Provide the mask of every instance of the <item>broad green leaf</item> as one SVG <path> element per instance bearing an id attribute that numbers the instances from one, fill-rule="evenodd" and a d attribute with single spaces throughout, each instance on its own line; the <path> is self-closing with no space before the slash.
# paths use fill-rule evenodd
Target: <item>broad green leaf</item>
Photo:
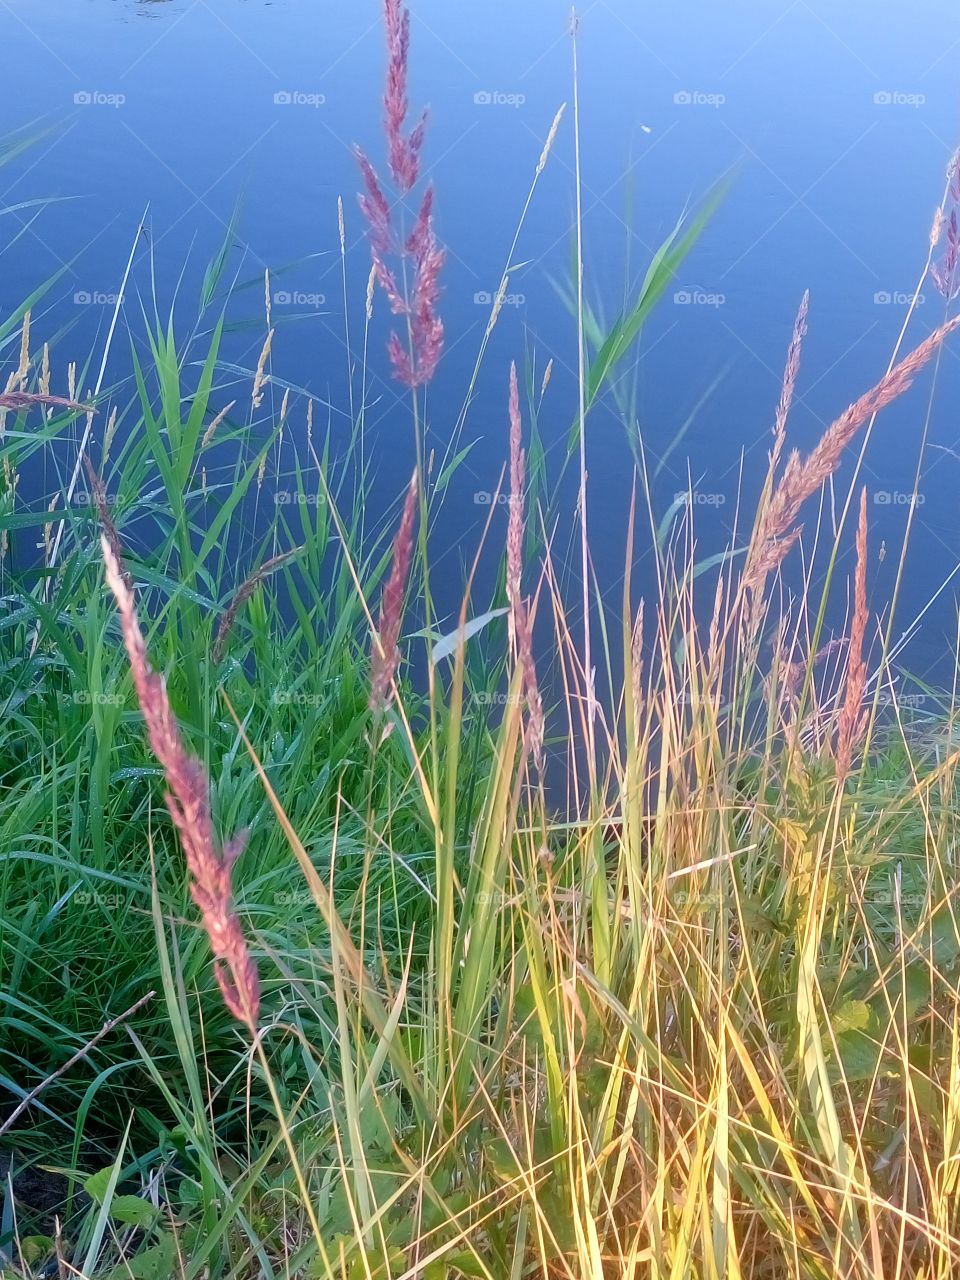
<path id="1" fill-rule="evenodd" d="M 110 1215 L 113 1220 L 147 1229 L 153 1225 L 157 1217 L 157 1209 L 147 1201 L 137 1195 L 127 1194 L 116 1196 L 113 1200 L 110 1207 Z"/>
<path id="2" fill-rule="evenodd" d="M 437 665 L 441 660 L 454 654 L 461 640 L 465 644 L 472 637 L 477 634 L 493 620 L 504 615 L 508 612 L 508 608 L 500 608 L 486 612 L 468 621 L 463 628 L 459 628 L 441 638 L 434 646 L 431 655 L 432 665 Z"/>
<path id="3" fill-rule="evenodd" d="M 671 282 L 726 194 L 727 182 L 717 184 L 684 232 L 684 218 L 679 220 L 671 233 L 657 251 L 648 269 L 636 301 L 630 310 L 622 314 L 614 324 L 587 372 L 585 392 L 586 410 L 590 409 L 616 366 L 629 350 L 651 312 Z M 568 458 L 578 446 L 580 425 L 578 418 L 572 426 L 568 442 Z"/>

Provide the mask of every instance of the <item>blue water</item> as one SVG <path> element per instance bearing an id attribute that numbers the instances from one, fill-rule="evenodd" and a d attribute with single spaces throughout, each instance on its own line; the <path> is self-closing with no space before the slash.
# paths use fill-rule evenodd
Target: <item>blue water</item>
<path id="1" fill-rule="evenodd" d="M 884 371 L 925 257 L 930 223 L 960 131 L 960 15 L 947 0 L 911 6 L 889 0 L 750 0 L 654 5 L 628 0 L 584 0 L 580 44 L 587 285 L 590 299 L 610 318 L 680 214 L 729 172 L 731 192 L 643 335 L 636 375 L 638 421 L 650 471 L 709 388 L 717 384 L 655 480 L 655 500 L 661 514 L 690 479 L 703 500 L 696 513 L 704 555 L 732 539 L 740 484 L 748 511 L 760 483 L 792 320 L 804 288 L 811 289 L 811 319 L 791 437 L 801 448 Z M 67 359 L 98 357 L 135 228 L 147 205 L 162 306 L 168 306 L 184 263 L 181 310 L 187 327 L 205 264 L 220 245 L 238 201 L 241 213 L 230 270 L 246 288 L 236 299 L 230 359 L 252 367 L 262 342 L 262 275 L 270 267 L 275 292 L 297 300 L 274 303 L 276 375 L 331 402 L 334 440 L 347 438 L 347 373 L 336 203 L 342 194 L 348 214 L 350 325 L 359 334 L 369 260 L 356 203 L 355 141 L 381 162 L 380 98 L 384 56 L 379 4 L 369 0 L 1 0 L 2 117 L 8 130 L 40 121 L 51 129 L 38 146 L 0 174 L 0 205 L 52 196 L 76 198 L 4 217 L 0 302 L 6 310 L 62 264 L 69 267 L 35 322 L 35 334 L 57 335 L 58 391 Z M 475 297 L 495 290 L 550 121 L 572 92 L 568 6 L 558 0 L 413 0 L 412 102 L 432 107 L 424 163 L 436 186 L 438 231 L 449 251 L 443 303 L 449 347 L 430 395 L 430 427 L 440 451 L 458 413 L 489 312 Z M 506 373 L 510 360 L 556 361 L 540 424 L 553 466 L 558 465 L 575 405 L 576 337 L 551 281 L 568 278 L 574 202 L 572 114 L 569 110 L 516 251 L 509 305 L 496 328 L 463 438 L 476 441 L 436 528 L 435 577 L 454 595 L 487 511 L 473 496 L 494 488 L 506 449 Z M 960 478 L 960 424 L 956 415 L 959 343 L 942 360 L 900 617 L 906 625 L 945 581 L 960 552 L 955 496 Z M 863 475 L 871 491 L 871 582 L 877 609 L 889 596 L 925 414 L 929 377 L 878 423 Z M 624 431 L 609 399 L 588 420 L 592 545 L 601 587 L 617 600 L 632 472 Z M 375 374 L 371 434 L 383 504 L 399 491 L 414 459 L 407 401 L 388 376 L 382 306 L 370 363 Z M 929 614 L 911 660 L 918 671 L 936 670 L 955 628 L 952 583 Z M 917 342 L 942 319 L 944 302 L 928 285 L 911 334 Z M 150 289 L 148 251 L 141 246 L 127 307 L 133 329 L 140 323 L 136 292 Z M 571 503 L 562 513 L 556 546 L 565 551 L 575 529 Z M 129 372 L 125 336 L 107 382 Z"/>

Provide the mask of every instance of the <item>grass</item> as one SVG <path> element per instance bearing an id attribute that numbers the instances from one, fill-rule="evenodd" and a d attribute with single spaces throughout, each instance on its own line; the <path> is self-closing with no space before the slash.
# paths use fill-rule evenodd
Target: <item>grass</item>
<path id="1" fill-rule="evenodd" d="M 430 521 L 451 473 L 421 475 L 423 527 L 415 548 L 397 693 L 384 717 L 368 709 L 370 644 L 397 514 L 366 509 L 368 368 L 355 376 L 349 448 L 336 464 L 333 434 L 305 426 L 306 408 L 223 359 L 226 251 L 210 267 L 191 329 L 145 303 L 130 380 L 98 396 L 91 455 L 133 580 L 153 667 L 162 672 L 185 740 L 209 772 L 217 831 L 251 833 L 235 872 L 238 911 L 258 961 L 264 995 L 255 1038 L 225 1010 L 145 733 L 100 556 L 101 519 L 85 485 L 64 503 L 86 417 L 55 406 L 8 411 L 0 451 L 5 481 L 0 746 L 0 1135 L 18 1170 L 61 1174 L 56 1223 L 6 1188 L 0 1220 L 0 1258 L 10 1275 L 285 1277 L 366 1280 L 456 1277 L 951 1277 L 960 1254 L 960 938 L 957 919 L 958 713 L 955 693 L 922 718 L 899 700 L 891 629 L 839 575 L 849 532 L 813 522 L 804 535 L 802 591 L 785 594 L 769 533 L 786 474 L 776 437 L 767 482 L 726 555 L 698 561 L 692 504 L 654 513 L 639 444 L 621 602 L 604 605 L 589 578 L 567 597 L 550 541 L 557 519 L 535 422 L 545 391 L 530 369 L 522 418 L 529 455 L 523 588 L 537 622 L 536 656 L 548 709 L 546 777 L 535 767 L 525 673 L 509 639 L 505 577 L 482 596 L 471 575 L 443 657 L 430 588 Z M 567 459 L 587 454 L 589 412 L 628 358 L 647 316 L 707 218 L 679 227 L 655 259 L 638 296 L 606 331 L 576 285 L 569 297 L 583 344 L 582 378 Z M 42 390 L 43 357 L 21 311 L 0 331 L 19 390 Z M 13 479 L 42 460 L 60 501 L 19 496 Z M 849 592 L 851 643 L 826 645 L 826 612 Z M 583 663 L 583 585 L 590 605 L 596 698 Z M 656 569 L 641 585 L 632 567 L 648 546 Z M 859 573 L 869 581 L 877 550 L 860 542 Z M 484 549 L 503 539 L 493 503 Z M 420 399 L 418 458 L 430 457 Z M 262 375 L 280 358 L 278 340 L 261 357 Z"/>

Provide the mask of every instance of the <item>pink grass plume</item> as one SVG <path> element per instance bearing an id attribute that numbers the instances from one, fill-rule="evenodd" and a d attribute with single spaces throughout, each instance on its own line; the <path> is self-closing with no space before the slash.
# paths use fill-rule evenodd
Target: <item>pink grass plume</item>
<path id="1" fill-rule="evenodd" d="M 371 688 L 369 702 L 372 711 L 383 712 L 389 704 L 393 682 L 399 663 L 399 639 L 407 581 L 412 559 L 418 492 L 417 474 L 414 470 L 407 492 L 400 523 L 393 545 L 393 557 L 390 575 L 383 591 L 379 624 L 373 646 L 371 666 Z"/>
<path id="2" fill-rule="evenodd" d="M 0 394 L 0 409 L 13 410 L 19 410 L 38 405 L 45 407 L 66 408 L 77 412 L 96 413 L 94 406 L 63 397 L 46 394 L 15 391 L 8 391 Z"/>
<path id="3" fill-rule="evenodd" d="M 931 266 L 931 275 L 938 290 L 951 303 L 960 293 L 960 282 L 958 278 L 958 266 L 960 262 L 960 225 L 957 220 L 960 202 L 960 153 L 956 153 L 951 162 L 947 202 L 949 207 L 949 215 L 942 206 L 936 222 L 937 242 L 945 228 L 946 234 L 946 246 L 940 259 Z"/>
<path id="4" fill-rule="evenodd" d="M 856 565 L 854 577 L 854 600 L 844 701 L 839 715 L 836 753 L 838 775 L 842 778 L 849 774 L 855 751 L 867 722 L 863 704 L 867 689 L 867 669 L 864 648 L 868 618 L 867 585 L 867 495 L 864 487 L 861 496 L 856 544 Z"/>
<path id="5" fill-rule="evenodd" d="M 440 275 L 446 254 L 437 241 L 433 223 L 433 191 L 429 186 L 422 199 L 414 227 L 405 240 L 395 234 L 390 207 L 379 177 L 368 157 L 358 148 L 356 152 L 365 188 L 358 200 L 366 221 L 376 278 L 388 299 L 393 315 L 406 317 L 407 329 L 405 340 L 394 330 L 389 337 L 387 351 L 396 378 L 411 389 L 428 384 L 435 374 L 444 347 L 444 326 L 438 312 Z M 405 132 L 408 109 L 408 73 L 411 16 L 401 0 L 384 0 L 388 56 L 387 81 L 384 102 L 388 163 L 392 179 L 401 196 L 410 194 L 417 182 L 426 121 L 425 112 L 411 132 Z M 411 281 L 401 291 L 396 270 L 387 261 L 393 255 L 410 270 L 401 278 Z"/>
<path id="6" fill-rule="evenodd" d="M 387 136 L 390 171 L 396 184 L 404 195 L 415 186 L 419 172 L 419 159 L 424 139 L 426 116 L 424 111 L 418 123 L 408 135 L 403 134 L 409 107 L 407 86 L 408 82 L 410 27 L 410 13 L 400 0 L 385 0 L 384 7 L 388 56 L 387 84 L 384 97 L 385 127 Z"/>
<path id="7" fill-rule="evenodd" d="M 847 447 L 865 423 L 909 389 L 917 375 L 945 342 L 960 326 L 960 317 L 954 317 L 935 331 L 895 366 L 870 390 L 847 408 L 824 433 L 818 443 L 804 459 L 796 450 L 789 456 L 782 475 L 760 517 L 744 578 L 744 585 L 753 591 L 761 590 L 767 574 L 776 570 L 802 533 L 797 520 L 804 503 L 837 471 Z"/>
<path id="8" fill-rule="evenodd" d="M 528 712 L 527 742 L 531 745 L 538 767 L 542 770 L 545 729 L 542 699 L 539 688 L 533 651 L 533 628 L 526 602 L 521 591 L 524 521 L 525 453 L 521 446 L 522 425 L 516 364 L 511 363 L 509 405 L 510 433 L 510 492 L 507 543 L 507 594 L 510 607 L 509 630 L 521 669 Z"/>
<path id="9" fill-rule="evenodd" d="M 190 893 L 200 913 L 215 959 L 215 974 L 227 1007 L 254 1035 L 259 1015 L 260 990 L 258 972 L 232 904 L 232 866 L 242 851 L 247 834 L 241 832 L 218 849 L 214 838 L 207 777 L 201 762 L 186 753 L 163 680 L 150 666 L 134 600 L 118 558 L 106 535 L 101 538 L 107 582 L 117 601 L 123 637 L 141 710 L 146 724 L 150 747 L 163 769 L 167 785 L 166 802 L 183 847 L 189 878 Z"/>

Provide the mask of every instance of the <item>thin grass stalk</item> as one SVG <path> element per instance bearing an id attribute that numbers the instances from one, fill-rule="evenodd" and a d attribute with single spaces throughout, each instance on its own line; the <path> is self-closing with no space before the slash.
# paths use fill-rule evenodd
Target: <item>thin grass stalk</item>
<path id="1" fill-rule="evenodd" d="M 456 925 L 455 898 L 456 868 L 455 864 L 461 754 L 465 676 L 467 617 L 476 573 L 491 525 L 496 503 L 489 506 L 486 522 L 467 580 L 460 608 L 453 674 L 449 692 L 444 759 L 445 787 L 443 818 L 435 824 L 436 839 L 435 862 L 436 888 L 436 909 L 432 947 L 432 958 L 436 971 L 433 993 L 436 1022 L 432 1033 L 436 1043 L 430 1058 L 435 1064 L 433 1090 L 442 1133 L 455 1132 L 456 1120 L 451 1131 L 444 1113 L 456 1064 L 456 1042 L 453 1028 L 456 993 L 456 968 L 454 957 Z M 437 743 L 435 719 L 431 718 L 431 743 Z M 439 769 L 439 757 L 437 753 L 434 767 Z"/>
<path id="2" fill-rule="evenodd" d="M 891 660 L 894 630 L 899 599 L 906 568 L 906 557 L 917 509 L 920 482 L 931 422 L 942 357 L 942 347 L 937 353 L 924 419 L 907 516 L 906 527 L 900 549 L 896 576 L 892 593 L 890 607 L 883 632 L 879 664 L 879 670 L 885 670 Z M 867 726 L 865 750 L 869 751 L 876 721 L 881 682 L 878 678 L 875 687 L 873 701 Z"/>
<path id="3" fill-rule="evenodd" d="M 270 576 L 302 552 L 305 549 L 301 546 L 271 557 L 250 574 L 233 595 L 218 624 L 211 650 L 211 660 L 216 666 L 222 662 L 229 638 L 241 610 L 246 602 L 252 597 L 259 586 Z"/>
<path id="4" fill-rule="evenodd" d="M 338 227 L 340 251 L 342 294 L 344 310 L 344 334 L 347 363 L 348 385 L 351 424 L 356 426 L 356 417 L 354 405 L 354 368 L 350 337 L 349 305 L 347 281 L 345 219 L 343 197 L 338 195 Z"/>
<path id="5" fill-rule="evenodd" d="M 574 109 L 577 264 L 578 394 L 580 487 L 579 492 L 579 508 L 581 539 L 581 562 L 583 607 L 584 687 L 587 709 L 587 735 L 588 769 L 591 791 L 595 788 L 596 759 L 594 681 L 591 644 L 587 502 L 586 415 L 586 365 L 583 224 L 578 49 L 578 18 L 574 10 L 571 21 L 571 37 L 573 56 L 573 87 Z"/>
<path id="6" fill-rule="evenodd" d="M 137 228 L 117 297 L 108 331 L 97 379 L 93 393 L 93 401 L 97 400 L 101 392 L 114 336 L 135 256 L 144 231 L 149 210 L 149 203 Z M 92 417 L 88 417 L 81 439 L 66 494 L 66 505 L 71 502 L 80 474 L 93 425 Z M 63 533 L 64 523 L 61 519 L 54 534 L 49 560 L 49 568 L 55 568 Z M 34 647 L 39 634 L 37 631 L 34 641 Z"/>
<path id="7" fill-rule="evenodd" d="M 539 183 L 553 149 L 566 108 L 565 102 L 557 111 L 549 130 L 511 242 L 498 286 L 491 303 L 491 313 L 474 364 L 461 407 L 442 458 L 440 470 L 444 471 L 449 460 L 455 455 L 466 421 L 469 409 L 473 402 L 476 385 L 498 314 L 498 300 L 502 300 L 506 295 L 509 283 L 509 269 L 515 258 L 517 248 Z M 541 400 L 546 391 L 553 365 L 551 358 L 542 385 Z"/>
<path id="8" fill-rule="evenodd" d="M 856 545 L 856 561 L 853 610 L 848 656 L 845 696 L 838 723 L 837 762 L 838 776 L 842 779 L 849 773 L 855 749 L 865 727 L 864 698 L 867 686 L 867 670 L 864 647 L 868 614 L 866 579 L 867 541 L 867 495 L 865 487 L 861 493 L 860 509 Z"/>

